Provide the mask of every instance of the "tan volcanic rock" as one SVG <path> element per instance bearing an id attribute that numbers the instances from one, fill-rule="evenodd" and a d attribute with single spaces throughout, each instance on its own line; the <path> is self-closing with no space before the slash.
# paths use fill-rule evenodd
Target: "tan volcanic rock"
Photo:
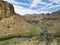
<path id="1" fill-rule="evenodd" d="M 34 14 L 30 15 L 28 14 L 24 16 L 24 19 L 27 21 L 32 22 L 37 21 L 38 22 L 37 25 L 39 25 L 43 27 L 51 34 L 55 33 L 53 34 L 60 32 L 60 11 L 55 11 L 57 12 L 54 12 L 50 14 L 49 13 L 45 14 Z"/>
<path id="2" fill-rule="evenodd" d="M 31 24 L 29 24 L 21 18 L 23 17 L 19 15 L 14 12 L 14 10 L 13 5 L 8 3 L 4 1 L 0 1 L 0 35 L 7 34 L 12 34 L 21 33 L 25 33 L 30 31 L 32 27 L 31 28 Z"/>
<path id="3" fill-rule="evenodd" d="M 16 15 L 12 16 L 10 18 L 6 18 L 6 19 L 0 21 L 0 35 L 5 34 L 11 34 L 22 33 L 29 32 L 31 29 L 31 25 L 24 21 L 20 16 Z"/>
<path id="4" fill-rule="evenodd" d="M 14 12 L 15 14 L 14 9 L 13 5 L 8 3 L 4 1 L 0 1 L 0 20 L 6 18 L 7 18 L 14 14 Z"/>

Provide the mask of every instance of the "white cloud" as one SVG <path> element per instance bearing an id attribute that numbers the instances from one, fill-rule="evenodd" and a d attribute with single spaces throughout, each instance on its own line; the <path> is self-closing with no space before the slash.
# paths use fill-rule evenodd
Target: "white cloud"
<path id="1" fill-rule="evenodd" d="M 32 5 L 31 3 L 31 7 L 34 7 L 42 1 L 40 0 L 33 0 Z"/>
<path id="2" fill-rule="evenodd" d="M 16 0 L 3 0 L 13 4 L 19 4 L 21 3 L 14 1 Z"/>
<path id="3" fill-rule="evenodd" d="M 60 6 L 59 1 L 60 3 L 60 0 L 48 0 L 52 2 L 51 3 L 47 3 L 42 1 L 43 0 L 33 0 L 31 5 L 29 6 L 31 7 L 27 9 L 21 6 L 17 6 L 21 4 L 24 5 L 28 5 L 30 4 L 20 2 L 16 2 L 15 0 L 3 0 L 13 4 L 15 12 L 22 15 L 29 14 L 38 14 L 43 13 L 47 13 L 49 12 L 45 10 L 47 9 L 54 8 Z M 34 7 L 42 7 L 40 9 L 36 10 L 30 9 Z M 46 5 L 44 6 L 36 6 L 39 4 Z M 54 7 L 53 3 L 57 3 L 59 5 L 55 5 Z"/>
<path id="4" fill-rule="evenodd" d="M 44 5 L 48 3 L 44 2 L 42 2 L 42 0 L 33 0 L 33 1 L 30 8 L 37 6 L 39 4 L 44 4 Z"/>
<path id="5" fill-rule="evenodd" d="M 29 5 L 26 3 L 18 2 L 14 0 L 3 0 L 6 1 L 12 4 L 18 5 L 23 4 L 21 5 L 25 4 L 23 5 Z"/>
<path id="6" fill-rule="evenodd" d="M 59 4 L 60 0 L 48 0 L 52 2 L 45 5 L 47 6 L 42 7 L 40 10 L 44 10 L 53 8 L 58 7 L 60 6 L 60 2 Z M 57 3 L 57 5 L 53 5 L 53 3 Z"/>
<path id="7" fill-rule="evenodd" d="M 60 3 L 60 0 L 48 0 L 56 3 Z"/>
<path id="8" fill-rule="evenodd" d="M 40 9 L 40 10 L 44 10 L 52 6 L 53 2 L 51 3 L 50 3 Z"/>
<path id="9" fill-rule="evenodd" d="M 59 7 L 60 5 L 57 5 L 53 6 L 55 5 L 52 6 L 45 9 L 49 9 L 54 8 L 56 7 Z"/>
<path id="10" fill-rule="evenodd" d="M 45 8 L 47 7 L 41 9 L 40 11 L 43 10 L 54 8 L 59 7 L 60 5 L 54 5 L 49 7 Z M 55 10 L 56 10 L 56 9 L 55 8 Z M 52 12 L 52 11 L 51 10 L 51 12 Z"/>
<path id="11" fill-rule="evenodd" d="M 14 1 L 16 0 L 4 0 L 6 1 L 13 4 L 15 12 L 22 15 L 29 14 L 38 14 L 43 13 L 47 13 L 47 11 L 41 11 L 29 9 L 23 8 L 25 7 L 15 5 L 15 4 L 19 4 L 21 3 Z M 39 2 L 39 1 L 38 0 L 38 2 Z M 23 4 L 23 3 L 22 2 L 22 4 Z"/>
<path id="12" fill-rule="evenodd" d="M 47 13 L 47 11 L 40 11 L 29 9 L 27 9 L 23 7 L 14 5 L 15 11 L 17 13 L 22 15 L 29 14 L 39 14 L 45 12 L 43 13 Z"/>
<path id="13" fill-rule="evenodd" d="M 29 9 L 27 9 L 23 7 L 14 5 L 15 11 L 17 13 L 22 14 L 20 15 L 29 14 L 37 13 L 39 12 Z"/>

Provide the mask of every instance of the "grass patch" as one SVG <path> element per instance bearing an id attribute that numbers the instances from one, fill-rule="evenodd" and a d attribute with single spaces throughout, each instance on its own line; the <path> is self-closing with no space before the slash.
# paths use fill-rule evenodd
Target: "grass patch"
<path id="1" fill-rule="evenodd" d="M 43 32 L 39 29 L 37 28 L 39 27 L 35 27 L 31 30 L 33 31 L 28 32 L 27 34 L 31 35 L 42 34 Z"/>
<path id="2" fill-rule="evenodd" d="M 36 27 L 35 26 L 32 30 L 32 31 L 20 34 L 19 33 L 15 34 L 5 35 L 1 35 L 0 37 L 0 41 L 2 41 L 14 38 L 15 37 L 23 38 L 21 37 L 27 38 L 31 38 L 37 34 L 42 34 L 43 32 L 39 29 Z"/>

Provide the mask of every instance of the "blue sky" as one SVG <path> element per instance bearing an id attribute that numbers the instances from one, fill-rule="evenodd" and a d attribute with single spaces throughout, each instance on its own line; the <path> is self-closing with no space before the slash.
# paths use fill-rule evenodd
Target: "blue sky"
<path id="1" fill-rule="evenodd" d="M 50 13 L 55 11 L 60 10 L 60 0 L 3 0 L 8 2 L 12 4 L 13 4 L 15 12 L 21 15 L 30 14 L 37 14 L 46 13 Z"/>

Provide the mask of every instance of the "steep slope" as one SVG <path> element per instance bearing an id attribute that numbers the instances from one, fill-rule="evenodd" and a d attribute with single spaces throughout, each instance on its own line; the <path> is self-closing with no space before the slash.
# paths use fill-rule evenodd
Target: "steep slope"
<path id="1" fill-rule="evenodd" d="M 14 11 L 13 5 L 8 3 L 4 1 L 0 1 L 0 35 L 11 34 L 21 33 L 25 33 L 30 31 L 32 27 L 31 24 L 29 24 L 21 18 L 23 17 L 21 15 L 20 17 L 17 13 L 16 15 Z"/>
<path id="2" fill-rule="evenodd" d="M 31 25 L 24 21 L 24 19 L 23 21 L 21 17 L 17 15 L 14 15 L 9 18 L 7 18 L 5 19 L 0 21 L 0 35 L 5 34 L 11 34 L 22 33 L 29 32 L 31 29 Z"/>
<path id="3" fill-rule="evenodd" d="M 40 23 L 46 30 L 47 28 L 47 30 L 50 34 L 54 34 L 60 32 L 60 11 L 56 11 L 58 12 L 54 12 L 50 14 L 47 14 L 45 15 L 46 17 L 39 21 L 39 25 Z"/>
<path id="4" fill-rule="evenodd" d="M 10 17 L 11 16 L 15 13 L 14 10 L 13 5 L 8 3 L 4 1 L 0 1 L 0 20 L 6 18 Z"/>

